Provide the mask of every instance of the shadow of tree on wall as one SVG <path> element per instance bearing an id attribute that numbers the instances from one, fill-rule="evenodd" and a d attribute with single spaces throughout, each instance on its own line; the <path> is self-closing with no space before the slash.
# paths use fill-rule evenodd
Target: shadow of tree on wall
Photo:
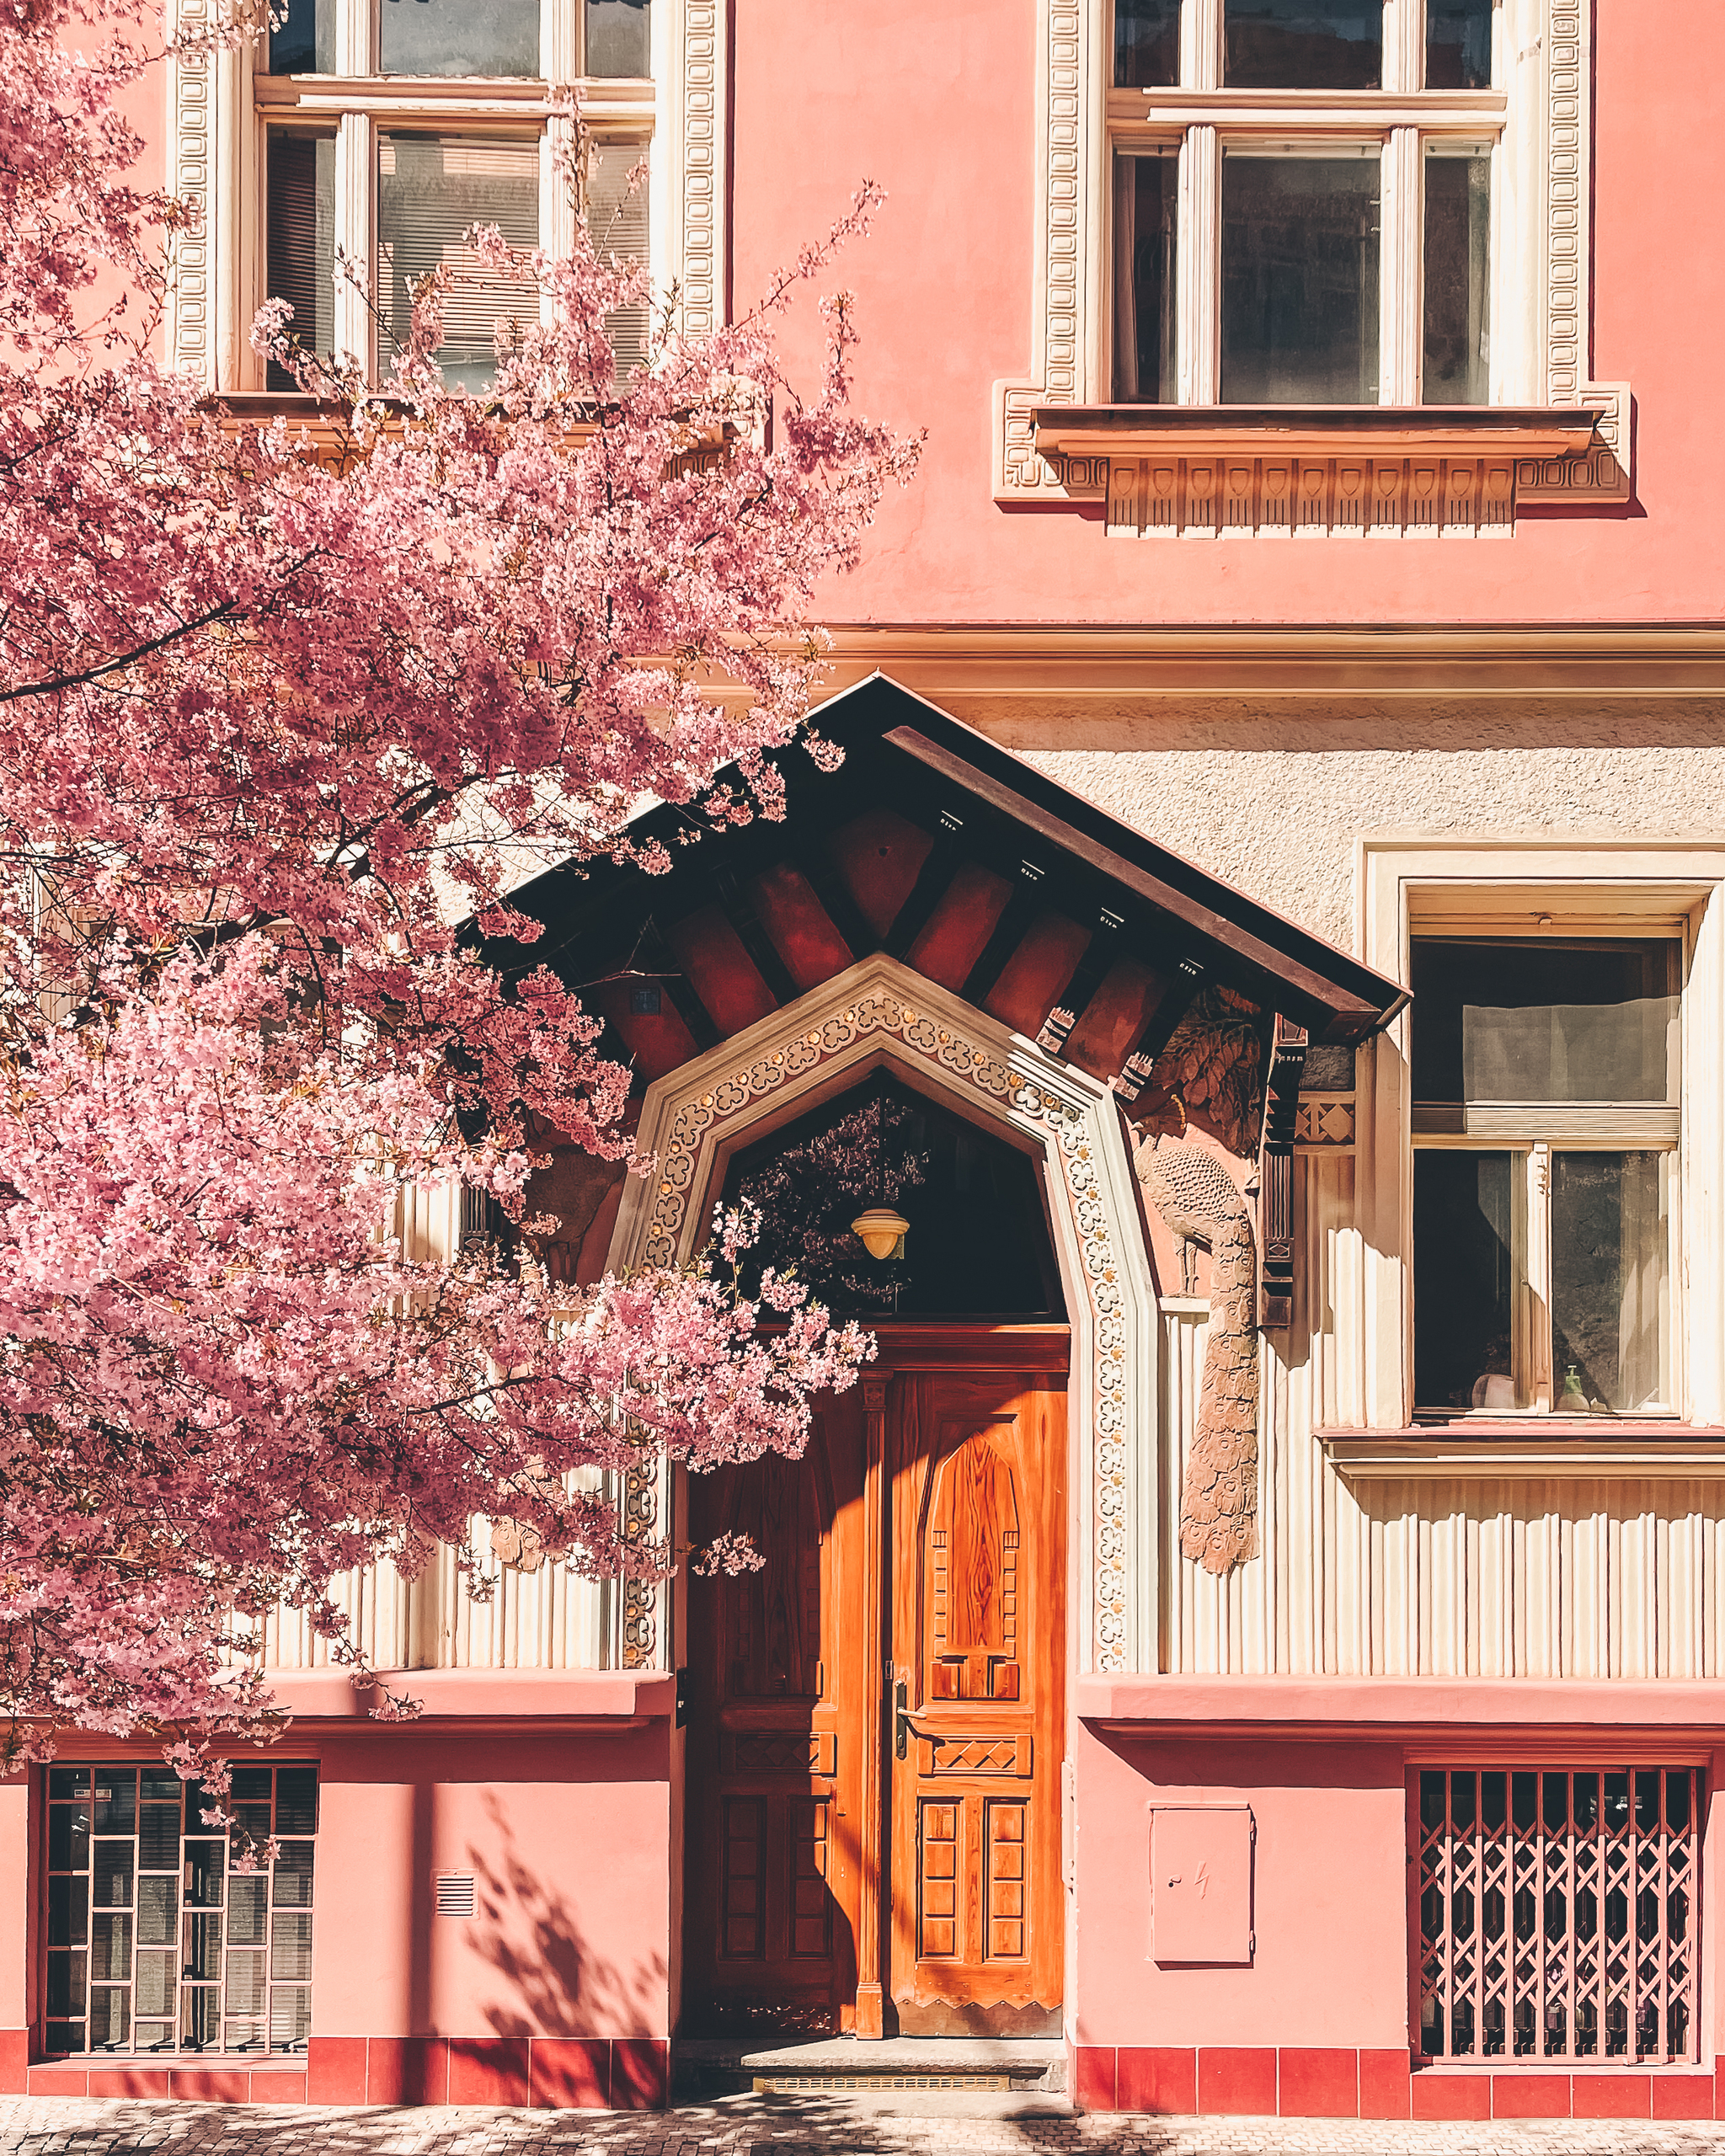
<path id="1" fill-rule="evenodd" d="M 652 2036 L 655 2031 L 652 2003 L 663 1999 L 668 1972 L 663 1955 L 653 1953 L 624 1965 L 596 1953 L 585 1938 L 577 1913 L 562 1892 L 547 1886 L 523 1853 L 505 1810 L 494 1792 L 483 1799 L 493 1832 L 485 1845 L 467 1845 L 467 1858 L 475 1878 L 477 1916 L 469 1938 L 507 1987 L 510 1996 L 485 2007 L 486 2018 L 499 2036 Z"/>

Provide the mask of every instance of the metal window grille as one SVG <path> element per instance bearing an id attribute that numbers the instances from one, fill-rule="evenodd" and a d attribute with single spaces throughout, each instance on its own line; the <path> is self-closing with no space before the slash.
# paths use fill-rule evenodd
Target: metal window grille
<path id="1" fill-rule="evenodd" d="M 1700 1773 L 1689 1768 L 1625 1767 L 1612 1769 L 1424 1769 L 1417 1775 L 1421 2049 L 1430 2058 L 1514 2058 L 1549 2063 L 1693 2060 L 1697 2035 Z"/>
<path id="2" fill-rule="evenodd" d="M 200 1815 L 214 1801 L 162 1765 L 53 1766 L 48 1778 L 47 2049 L 52 2053 L 306 2052 L 308 2036 L 318 1770 L 309 1764 L 234 1768 L 227 1806 L 238 1825 L 232 1836 L 206 1828 Z M 243 1849 L 275 1835 L 281 1846 L 276 1860 L 248 1875 L 232 1869 Z"/>

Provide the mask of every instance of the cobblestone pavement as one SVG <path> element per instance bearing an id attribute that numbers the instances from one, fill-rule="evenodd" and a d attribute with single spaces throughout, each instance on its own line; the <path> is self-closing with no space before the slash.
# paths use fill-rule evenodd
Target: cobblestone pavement
<path id="1" fill-rule="evenodd" d="M 1423 2124 L 1052 2116 L 1003 2098 L 988 2116 L 977 2099 L 964 2100 L 962 2111 L 892 2099 L 739 2097 L 663 2113 L 629 2114 L 456 2108 L 319 2109 L 61 2098 L 0 2098 L 0 2156 L 539 2156 L 538 2151 L 575 2149 L 588 2156 L 945 2156 L 953 2150 L 1001 2152 L 1001 2156 L 1725 2156 L 1725 2123 L 1560 2122 Z"/>

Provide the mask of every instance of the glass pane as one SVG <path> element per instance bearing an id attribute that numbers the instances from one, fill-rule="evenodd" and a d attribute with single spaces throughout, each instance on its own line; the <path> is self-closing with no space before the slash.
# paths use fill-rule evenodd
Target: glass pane
<path id="1" fill-rule="evenodd" d="M 398 132 L 380 136 L 377 221 L 380 258 L 379 295 L 385 328 L 405 339 L 410 316 L 410 286 L 441 265 L 471 270 L 473 259 L 464 237 L 473 225 L 497 225 L 510 244 L 530 250 L 538 243 L 539 154 L 537 143 Z M 465 283 L 446 298 L 443 342 L 436 355 L 447 382 L 481 391 L 495 374 L 495 327 L 499 316 L 526 323 L 537 321 L 537 298 L 532 286 L 486 276 Z"/>
<path id="2" fill-rule="evenodd" d="M 231 1945 L 263 1945 L 266 1940 L 266 1876 L 238 1876 L 231 1880 L 227 1935 Z"/>
<path id="3" fill-rule="evenodd" d="M 1165 86 L 1178 83 L 1179 71 L 1178 39 L 1179 0 L 1115 0 L 1114 82 L 1119 87 Z"/>
<path id="4" fill-rule="evenodd" d="M 646 79 L 651 77 L 650 0 L 586 0 L 585 16 L 585 72 L 591 77 Z"/>
<path id="5" fill-rule="evenodd" d="M 92 1978 L 98 1982 L 130 1983 L 131 1976 L 131 1915 L 128 1913 L 98 1913 L 93 1921 L 90 1965 Z"/>
<path id="6" fill-rule="evenodd" d="M 1489 401 L 1490 159 L 1433 157 L 1425 162 L 1423 355 L 1423 399 L 1425 403 L 1480 404 Z"/>
<path id="7" fill-rule="evenodd" d="M 270 2005 L 270 2044 L 276 2050 L 305 2051 L 308 2043 L 310 2015 L 310 1993 L 308 1988 L 277 1987 L 272 1990 Z"/>
<path id="8" fill-rule="evenodd" d="M 1225 82 L 1229 87 L 1364 88 L 1379 87 L 1381 76 L 1383 0 L 1225 0 Z"/>
<path id="9" fill-rule="evenodd" d="M 380 0 L 380 67 L 385 75 L 448 77 L 537 77 L 539 71 L 540 0 Z"/>
<path id="10" fill-rule="evenodd" d="M 51 1952 L 47 1958 L 46 1979 L 46 2011 L 49 2016 L 82 2016 L 84 2011 L 86 1992 L 86 1956 L 83 1951 L 72 1952 Z"/>
<path id="11" fill-rule="evenodd" d="M 51 1800 L 88 1798 L 90 1793 L 91 1774 L 88 1767 L 51 1767 L 49 1776 L 49 1791 Z"/>
<path id="12" fill-rule="evenodd" d="M 222 1972 L 222 1919 L 217 1913 L 200 1915 L 190 1914 L 185 1917 L 182 1977 L 188 1981 L 217 1982 Z"/>
<path id="13" fill-rule="evenodd" d="M 184 1990 L 181 1995 L 181 2045 L 188 2051 L 218 2047 L 220 2038 L 220 1992 L 214 1986 Z"/>
<path id="14" fill-rule="evenodd" d="M 174 2008 L 177 1977 L 174 1955 L 170 1952 L 142 1951 L 138 1954 L 136 1980 L 136 2006 L 138 2015 L 172 2015 Z"/>
<path id="15" fill-rule="evenodd" d="M 642 163 L 645 147 L 637 140 L 597 142 L 591 149 L 588 170 L 588 228 L 595 250 L 605 259 L 645 261 L 649 250 L 649 189 L 644 179 L 633 184 L 630 179 Z M 616 310 L 606 318 L 606 329 L 611 343 L 615 373 L 623 378 L 647 361 L 650 325 L 649 308 L 644 305 Z"/>
<path id="16" fill-rule="evenodd" d="M 312 1919 L 309 1914 L 278 1913 L 274 1919 L 270 1955 L 270 1975 L 273 1981 L 305 1981 L 311 1975 L 311 1935 Z"/>
<path id="17" fill-rule="evenodd" d="M 95 1845 L 93 1891 L 93 1903 L 97 1908 L 130 1908 L 132 1904 L 134 1844 L 128 1842 L 98 1842 Z"/>
<path id="18" fill-rule="evenodd" d="M 87 1876 L 50 1878 L 49 1886 L 48 1919 L 48 1943 L 51 1945 L 82 1945 L 88 1939 L 89 1881 Z"/>
<path id="19" fill-rule="evenodd" d="M 1415 1400 L 1419 1406 L 1505 1411 L 1516 1405 L 1512 1369 L 1512 1155 L 1421 1150 L 1414 1155 Z"/>
<path id="20" fill-rule="evenodd" d="M 135 2024 L 134 2036 L 134 2049 L 140 2052 L 171 2049 L 174 2042 L 174 2024 L 170 2021 L 146 2022 L 141 2020 Z"/>
<path id="21" fill-rule="evenodd" d="M 222 1904 L 227 1844 L 225 1840 L 187 1838 L 184 1848 L 184 1897 L 187 1908 L 220 1908 Z"/>
<path id="22" fill-rule="evenodd" d="M 95 1770 L 93 1831 L 98 1834 L 131 1834 L 136 1831 L 136 1769 L 119 1768 L 99 1768 Z"/>
<path id="23" fill-rule="evenodd" d="M 264 2004 L 265 1983 L 265 1957 L 262 1951 L 235 1951 L 229 1950 L 227 1970 L 227 2011 L 231 2015 L 261 2014 Z"/>
<path id="24" fill-rule="evenodd" d="M 1164 403 L 1175 400 L 1175 237 L 1177 220 L 1178 159 L 1174 155 L 1120 155 L 1115 161 L 1114 236 L 1114 398 L 1117 402 Z"/>
<path id="25" fill-rule="evenodd" d="M 146 1803 L 142 1808 L 139 1839 L 139 1868 L 142 1872 L 178 1872 L 180 1860 L 179 1840 L 180 1813 L 179 1806 Z"/>
<path id="26" fill-rule="evenodd" d="M 275 12 L 286 19 L 269 32 L 269 71 L 274 74 L 334 73 L 334 24 L 336 0 L 276 0 Z"/>
<path id="27" fill-rule="evenodd" d="M 256 2050 L 260 2051 L 265 2047 L 266 2024 L 260 2017 L 241 2020 L 230 2018 L 225 2022 L 223 2046 L 227 2052 L 234 2053 Z"/>
<path id="28" fill-rule="evenodd" d="M 51 1871 L 88 1871 L 89 1865 L 89 1838 L 90 1808 L 88 1803 L 51 1806 L 49 1839 L 49 1865 Z"/>
<path id="29" fill-rule="evenodd" d="M 130 2033 L 130 1993 L 125 1988 L 93 1989 L 91 1998 L 89 2037 L 91 2049 L 102 2047 L 118 2048 L 126 2047 Z"/>
<path id="30" fill-rule="evenodd" d="M 1413 1096 L 1417 1102 L 1658 1103 L 1675 1098 L 1678 946 L 1669 940 L 1462 942 L 1418 938 L 1412 955 Z"/>
<path id="31" fill-rule="evenodd" d="M 142 1945 L 171 1945 L 176 1940 L 178 1913 L 178 1878 L 157 1877 L 141 1879 L 138 1887 L 138 1937 Z"/>
<path id="32" fill-rule="evenodd" d="M 1667 1219 L 1664 1156 L 1652 1150 L 1624 1152 L 1557 1152 L 1553 1155 L 1551 1200 L 1554 1406 L 1564 1412 L 1580 1412 L 1581 1401 L 1625 1412 L 1664 1402 L 1663 1352 L 1665 1327 Z"/>
<path id="33" fill-rule="evenodd" d="M 1426 88 L 1482 88 L 1491 86 L 1493 0 L 1427 0 Z"/>
<path id="34" fill-rule="evenodd" d="M 314 1844 L 308 1841 L 284 1843 L 273 1874 L 273 1903 L 276 1908 L 309 1907 L 312 1899 L 312 1870 Z"/>
<path id="35" fill-rule="evenodd" d="M 270 1833 L 270 1806 L 266 1803 L 230 1804 L 235 1823 L 230 1832 L 231 1862 L 251 1845 L 268 1840 Z"/>
<path id="36" fill-rule="evenodd" d="M 1276 158 L 1230 155 L 1224 160 L 1223 200 L 1221 398 L 1227 403 L 1354 403 L 1375 402 L 1378 393 L 1379 309 L 1379 163 L 1377 158 Z"/>
<path id="37" fill-rule="evenodd" d="M 272 1770 L 267 1767 L 237 1768 L 232 1770 L 230 1795 L 232 1802 L 236 1806 L 243 1803 L 268 1803 L 271 1796 Z"/>
<path id="38" fill-rule="evenodd" d="M 317 1823 L 317 1771 L 315 1767 L 284 1768 L 277 1771 L 275 1830 L 280 1835 L 314 1833 Z"/>
<path id="39" fill-rule="evenodd" d="M 178 1806 L 180 1803 L 183 1785 L 178 1774 L 170 1768 L 146 1766 L 141 1769 L 141 1795 L 143 1804 L 168 1803 Z"/>
<path id="40" fill-rule="evenodd" d="M 334 347 L 334 138 L 310 138 L 271 131 L 269 136 L 266 216 L 267 296 L 286 301 L 293 311 L 290 331 L 303 348 L 327 359 Z M 291 374 L 276 360 L 269 362 L 268 387 L 291 391 L 297 386 Z"/>

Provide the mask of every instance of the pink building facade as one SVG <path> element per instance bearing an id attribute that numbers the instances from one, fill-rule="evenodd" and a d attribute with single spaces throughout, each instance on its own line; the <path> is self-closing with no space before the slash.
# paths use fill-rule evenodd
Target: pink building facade
<path id="1" fill-rule="evenodd" d="M 1719 1787 L 1725 1604 L 1725 650 L 1705 406 L 1725 274 L 1694 218 L 1725 30 L 1693 0 L 1648 20 L 1620 0 L 1022 0 L 865 11 L 823 0 L 506 0 L 475 30 L 455 0 L 296 0 L 273 50 L 182 67 L 150 115 L 165 173 L 206 211 L 180 259 L 168 349 L 225 395 L 266 398 L 243 328 L 272 293 L 340 350 L 373 334 L 328 270 L 337 245 L 374 263 L 379 294 L 473 216 L 555 245 L 546 82 L 579 77 L 601 197 L 646 152 L 625 229 L 698 326 L 737 311 L 869 175 L 889 199 L 842 268 L 864 326 L 858 403 L 929 437 L 916 486 L 885 506 L 861 572 L 830 590 L 836 777 L 791 759 L 787 825 L 711 841 L 650 891 L 621 873 L 530 891 L 572 981 L 635 967 L 598 993 L 660 1175 L 626 1188 L 561 1150 L 546 1181 L 553 1278 L 696 1250 L 713 1207 L 836 1126 L 899 1133 L 918 1168 L 865 1193 L 906 1223 L 903 1255 L 851 1267 L 882 1352 L 795 1467 L 617 1491 L 643 1538 L 747 1529 L 769 1559 L 752 1586 L 595 1588 L 493 1530 L 489 1601 L 442 1569 L 350 1583 L 367 1652 L 425 1702 L 419 1723 L 386 1728 L 286 1620 L 269 1648 L 294 1726 L 245 1787 L 296 1853 L 257 1896 L 157 1789 L 147 1751 L 69 1743 L 58 1765 L 0 1787 L 0 2088 L 285 2100 L 650 2105 L 666 2101 L 680 2039 L 836 2033 L 1062 2036 L 1087 2108 L 1391 2118 L 1725 2116 Z M 426 1198 L 403 1230 L 447 1250 L 464 1225 Z M 1183 1215 L 1163 1171 L 1183 1160 L 1205 1195 Z M 454 325 L 448 360 L 483 376 L 483 339 Z"/>

